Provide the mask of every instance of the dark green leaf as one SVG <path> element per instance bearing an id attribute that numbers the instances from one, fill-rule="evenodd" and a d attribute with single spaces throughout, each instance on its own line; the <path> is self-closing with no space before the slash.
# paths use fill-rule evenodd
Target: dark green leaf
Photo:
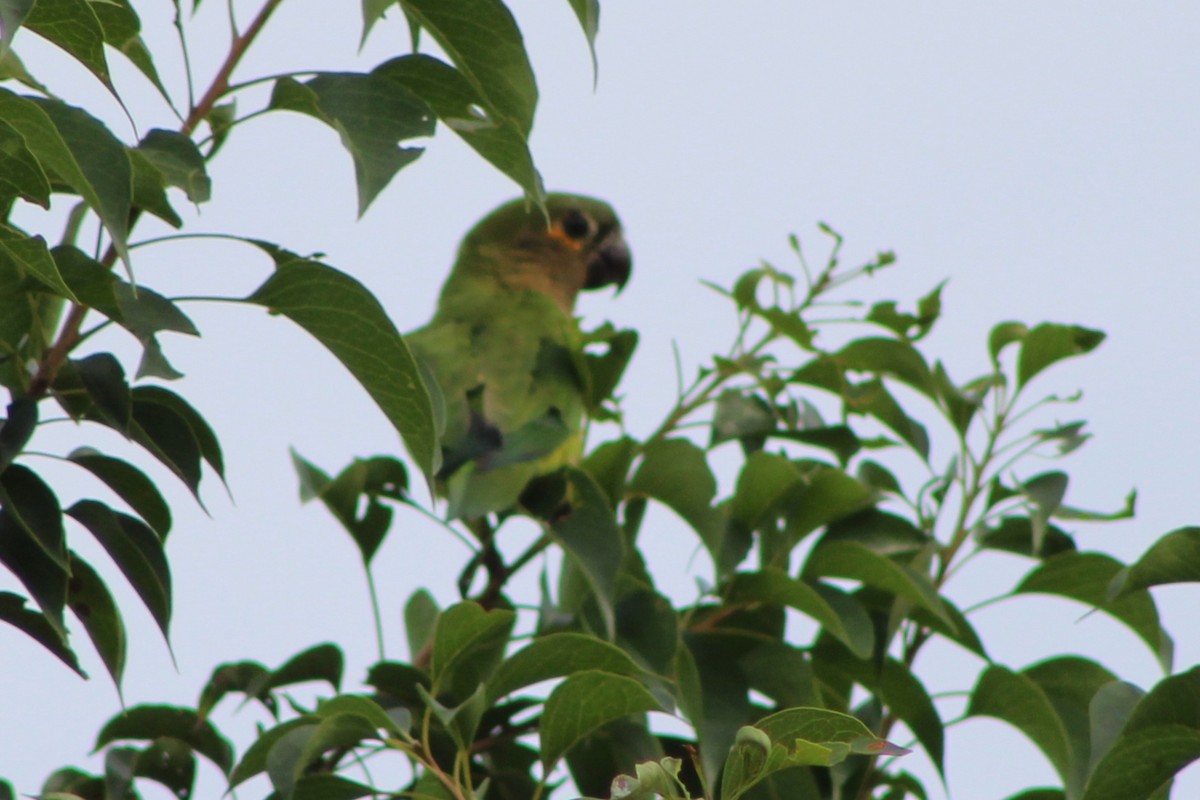
<path id="1" fill-rule="evenodd" d="M 195 779 L 196 759 L 191 748 L 187 743 L 172 737 L 160 737 L 139 753 L 134 764 L 134 774 L 154 781 L 167 788 L 174 796 L 183 800 L 192 796 Z"/>
<path id="2" fill-rule="evenodd" d="M 599 0 L 568 0 L 578 19 L 587 41 L 592 61 L 593 69 L 594 85 L 598 80 L 598 64 L 595 47 L 595 41 L 598 33 L 600 12 Z"/>
<path id="3" fill-rule="evenodd" d="M 736 390 L 726 390 L 718 397 L 712 425 L 710 448 L 725 441 L 737 439 L 743 440 L 750 450 L 760 449 L 767 435 L 776 430 L 777 422 L 769 404 L 756 394 L 749 394 Z"/>
<path id="4" fill-rule="evenodd" d="M 993 327 L 989 335 L 988 350 L 994 366 L 999 367 L 999 356 L 1002 350 L 1010 344 L 1023 341 L 1029 331 L 1026 325 L 1019 322 L 1011 321 L 998 324 Z"/>
<path id="5" fill-rule="evenodd" d="M 430 477 L 437 472 L 441 450 L 436 437 L 431 399 L 411 352 L 374 296 L 356 280 L 321 263 L 303 258 L 265 242 L 253 242 L 276 261 L 276 273 L 246 299 L 289 317 L 325 345 L 359 381 L 402 436 L 411 455 L 425 474 Z"/>
<path id="6" fill-rule="evenodd" d="M 910 386 L 931 399 L 935 398 L 934 380 L 931 371 L 919 351 L 907 342 L 884 338 L 863 338 L 852 341 L 834 356 L 841 361 L 846 369 L 873 374 L 893 377 Z"/>
<path id="7" fill-rule="evenodd" d="M 620 648 L 591 636 L 574 633 L 558 633 L 538 638 L 503 662 L 487 684 L 487 695 L 493 702 L 513 692 L 541 681 L 570 675 L 588 669 L 595 669 L 609 673 L 636 677 L 644 671 Z"/>
<path id="8" fill-rule="evenodd" d="M 82 624 L 119 691 L 121 686 L 126 654 L 126 638 L 124 625 L 112 596 L 96 571 L 75 553 L 70 552 L 71 575 L 68 585 L 68 606 Z"/>
<path id="9" fill-rule="evenodd" d="M 523 188 L 526 197 L 540 205 L 544 203 L 545 191 L 529 150 L 526 134 L 516 120 L 498 115 L 487 115 L 488 104 L 484 96 L 463 72 L 429 55 L 415 53 L 391 60 L 377 67 L 374 72 L 397 82 L 426 102 L 437 116 L 481 156 Z"/>
<path id="10" fill-rule="evenodd" d="M 501 609 L 486 611 L 473 602 L 463 601 L 442 611 L 437 621 L 432 648 L 431 671 L 435 688 L 441 691 L 449 691 L 460 700 L 466 700 L 495 670 L 501 661 L 510 638 L 515 620 L 514 612 Z"/>
<path id="11" fill-rule="evenodd" d="M 36 473 L 19 464 L 10 464 L 0 476 L 0 509 L 27 533 L 31 540 L 55 563 L 65 570 L 68 562 L 61 516 L 61 508 L 53 491 Z"/>
<path id="12" fill-rule="evenodd" d="M 326 643 L 309 648 L 294 656 L 272 673 L 263 687 L 263 691 L 310 681 L 325 681 L 336 693 L 340 688 L 344 664 L 344 658 L 340 649 L 335 645 Z"/>
<path id="13" fill-rule="evenodd" d="M 640 683 L 631 678 L 598 670 L 588 670 L 574 673 L 553 690 L 546 701 L 539 728 L 541 743 L 541 762 L 548 771 L 572 747 L 588 734 L 609 722 L 631 714 L 661 709 L 660 705 Z"/>
<path id="14" fill-rule="evenodd" d="M 169 99 L 167 92 L 158 75 L 150 52 L 140 35 L 140 21 L 129 0 L 90 0 L 90 5 L 101 25 L 105 42 L 126 56 L 154 85 L 165 98 Z"/>
<path id="15" fill-rule="evenodd" d="M 628 436 L 616 440 L 604 443 L 588 454 L 583 463 L 583 467 L 603 490 L 614 508 L 623 500 L 632 464 L 639 451 L 639 444 Z"/>
<path id="16" fill-rule="evenodd" d="M 101 121 L 82 110 L 54 100 L 33 98 L 28 101 L 34 103 L 54 126 L 53 141 L 35 146 L 23 130 L 26 141 L 45 167 L 51 169 L 86 200 L 102 220 L 117 252 L 127 268 L 131 270 L 127 245 L 128 226 L 132 204 L 132 167 L 125 147 Z M 5 116 L 5 120 L 17 128 L 17 123 Z M 22 119 L 26 119 L 27 112 L 22 110 Z M 84 0 L 69 0 L 72 4 Z"/>
<path id="17" fill-rule="evenodd" d="M 137 149 L 147 160 L 157 168 L 168 185 L 182 189 L 190 201 L 197 204 L 209 201 L 211 194 L 211 181 L 206 172 L 206 164 L 203 156 L 190 137 L 176 132 L 153 128 L 139 143 Z"/>
<path id="18" fill-rule="evenodd" d="M 748 456 L 739 475 L 730 507 L 730 520 L 750 531 L 757 528 L 767 516 L 778 509 L 785 498 L 803 483 L 801 474 L 791 461 L 781 455 L 758 451 Z"/>
<path id="19" fill-rule="evenodd" d="M 430 593 L 422 588 L 414 592 L 405 605 L 404 612 L 404 625 L 412 659 L 416 660 L 424 648 L 431 643 L 437 620 L 441 612 L 436 602 Z"/>
<path id="20" fill-rule="evenodd" d="M 66 603 L 68 575 L 64 547 L 62 561 L 53 559 L 26 529 L 19 524 L 6 507 L 0 510 L 0 560 L 25 586 L 44 613 L 44 617 L 62 639 L 66 640 L 66 631 L 63 622 L 63 612 Z M 14 464 L 4 474 L 5 478 L 18 468 Z"/>
<path id="21" fill-rule="evenodd" d="M 133 517 L 115 512 L 103 504 L 93 500 L 82 500 L 70 507 L 66 512 L 90 531 L 117 565 L 152 615 L 164 637 L 168 638 L 171 613 L 171 577 L 162 541 L 156 533 Z"/>
<path id="22" fill-rule="evenodd" d="M 131 428 L 131 438 L 144 448 L 179 477 L 199 501 L 198 489 L 201 476 L 201 451 L 194 432 L 187 419 L 170 406 L 158 403 L 151 399 L 142 399 L 137 392 L 151 387 L 140 387 L 134 393 L 133 418 L 134 424 Z"/>
<path id="23" fill-rule="evenodd" d="M 86 674 L 81 668 L 75 654 L 70 648 L 60 626 L 51 623 L 45 615 L 25 607 L 26 599 L 16 594 L 8 592 L 0 592 L 0 620 L 24 632 L 61 660 L 65 664 L 82 677 L 87 678 Z M 2 522 L 0 524 L 0 535 L 4 535 Z"/>
<path id="24" fill-rule="evenodd" d="M 1122 574 L 1118 596 L 1159 585 L 1186 582 L 1200 582 L 1200 527 L 1183 527 L 1167 533 L 1151 545 L 1150 549 Z"/>
<path id="25" fill-rule="evenodd" d="M 134 206 L 155 216 L 177 229 L 182 227 L 183 220 L 171 205 L 166 193 L 167 182 L 160 170 L 141 152 L 135 149 L 129 149 L 128 154 L 133 172 L 133 192 L 132 201 Z"/>
<path id="26" fill-rule="evenodd" d="M 304 84 L 288 77 L 277 79 L 269 107 L 304 113 L 325 123 L 337 131 L 354 162 L 358 194 L 358 212 L 360 216 L 400 169 L 414 161 L 423 152 L 423 148 L 401 148 L 398 143 L 405 140 L 432 135 L 436 121 L 428 106 L 418 97 L 396 82 L 375 74 L 345 73 L 321 73 Z"/>
<path id="27" fill-rule="evenodd" d="M 227 776 L 233 765 L 233 752 L 231 746 L 209 722 L 200 718 L 193 709 L 160 705 L 140 705 L 125 710 L 109 720 L 98 734 L 94 750 L 98 750 L 111 743 L 124 740 L 154 741 L 163 736 L 167 736 L 181 740 L 216 765 Z"/>
<path id="28" fill-rule="evenodd" d="M 1200 731 L 1183 725 L 1164 724 L 1139 730 L 1128 735 L 1122 735 L 1095 767 L 1080 800 L 1145 800 L 1152 797 L 1161 798 L 1156 791 L 1186 766 L 1200 758 Z"/>
<path id="29" fill-rule="evenodd" d="M 257 738 L 248 748 L 229 776 L 229 784 L 232 788 L 253 777 L 266 771 L 271 753 L 280 742 L 293 736 L 297 730 L 303 732 L 299 736 L 308 736 L 316 726 L 311 717 L 303 717 L 284 722 L 259 734 Z M 284 748 L 289 745 L 285 741 Z"/>
<path id="30" fill-rule="evenodd" d="M 28 147 L 45 169 L 71 186 L 99 215 L 113 240 L 119 254 L 128 265 L 126 238 L 132 195 L 132 172 L 124 147 L 102 123 L 80 110 L 56 101 L 22 97 L 0 88 L 0 119 L 20 133 Z"/>
<path id="31" fill-rule="evenodd" d="M 214 669 L 208 681 L 202 689 L 197 705 L 197 712 L 201 718 L 207 718 L 211 711 L 226 694 L 233 692 L 241 693 L 258 700 L 274 715 L 276 708 L 275 698 L 261 689 L 271 675 L 268 669 L 260 663 L 249 661 L 221 664 Z"/>
<path id="32" fill-rule="evenodd" d="M 605 621 L 605 627 L 610 639 L 616 633 L 613 607 L 616 591 L 616 578 L 625 557 L 625 543 L 607 498 L 603 491 L 587 473 L 577 468 L 567 468 L 565 472 L 573 491 L 569 512 L 551 521 L 550 532 L 570 561 L 584 576 L 598 604 Z"/>
<path id="33" fill-rule="evenodd" d="M 970 716 L 991 716 L 1007 722 L 1017 728 L 1044 753 L 1064 781 L 1070 773 L 1070 745 L 1066 728 L 1042 688 L 1029 677 L 994 664 L 985 670 L 971 693 L 971 698 L 966 714 Z"/>
<path id="34" fill-rule="evenodd" d="M 38 403 L 31 398 L 21 396 L 7 405 L 6 416 L 0 424 L 0 474 L 4 471 L 22 451 L 36 428 L 38 417 Z"/>
<path id="35" fill-rule="evenodd" d="M 122 460 L 108 456 L 87 448 L 79 448 L 68 456 L 69 460 L 89 471 L 106 485 L 148 524 L 161 539 L 165 540 L 171 526 L 171 515 L 169 507 L 154 483 L 138 468 Z"/>
<path id="36" fill-rule="evenodd" d="M 1027 517 L 1003 517 L 996 526 L 987 529 L 977 538 L 981 547 L 1015 553 L 1021 555 L 1042 559 L 1077 549 L 1073 538 L 1056 526 L 1048 525 L 1040 541 L 1040 547 L 1035 551 L 1033 522 Z"/>
<path id="37" fill-rule="evenodd" d="M 215 433 L 201 415 L 185 400 L 177 394 L 159 386 L 140 386 L 133 390 L 134 404 L 146 404 L 153 403 L 172 410 L 185 420 L 194 437 L 202 457 L 217 474 L 220 478 L 224 479 L 224 469 L 223 456 Z"/>
<path id="38" fill-rule="evenodd" d="M 716 529 L 719 518 L 713 512 L 711 504 L 716 492 L 716 482 L 702 449 L 686 439 L 659 439 L 644 445 L 642 461 L 629 486 L 629 492 L 644 494 L 659 501 L 673 510 L 691 525 L 707 543 L 714 540 L 719 533 Z"/>
<path id="39" fill-rule="evenodd" d="M 880 380 L 876 379 L 861 383 L 845 385 L 841 391 L 848 411 L 852 413 L 872 416 L 889 428 L 899 436 L 924 460 L 928 459 L 930 447 L 928 435 L 924 427 L 908 415 Z"/>
<path id="40" fill-rule="evenodd" d="M 1173 642 L 1161 625 L 1154 600 L 1146 589 L 1129 593 L 1112 602 L 1108 602 L 1109 588 L 1124 565 L 1105 554 L 1076 552 L 1063 553 L 1048 559 L 1025 576 L 1015 590 L 1016 594 L 1045 593 L 1067 597 L 1092 606 L 1125 624 L 1147 644 L 1165 669 L 1169 670 L 1173 655 Z"/>
<path id="41" fill-rule="evenodd" d="M 538 97 L 534 76 L 519 29 L 512 15 L 501 0 L 462 0 L 452 5 L 439 0 L 399 0 L 407 14 L 429 32 L 483 99 L 487 114 L 505 120 L 511 119 L 523 137 L 529 136 Z"/>
<path id="42" fill-rule="evenodd" d="M 946 620 L 946 614 L 936 590 L 927 576 L 910 567 L 878 554 L 864 544 L 850 541 L 822 541 L 810 554 L 803 568 L 803 577 L 810 579 L 821 577 L 836 577 L 860 581 L 865 586 L 880 589 L 910 601 L 933 614 Z"/>
<path id="43" fill-rule="evenodd" d="M 0 120 L 0 197 L 20 197 L 43 208 L 49 208 L 51 187 L 45 172 L 16 129 Z M 17 57 L 11 51 L 0 57 L 0 76 L 3 76 L 5 63 L 13 60 Z M 0 15 L 4 14 L 3 3 L 0 3 Z M 7 26 L 0 25 L 6 29 L 2 33 L 9 34 Z"/>
<path id="44" fill-rule="evenodd" d="M 72 300 L 76 299 L 60 274 L 43 238 L 39 236 L 25 236 L 0 223 L 0 254 L 7 256 L 27 274 L 31 275 L 55 294 Z M 0 100 L 3 100 L 3 89 L 0 89 Z"/>
<path id="45" fill-rule="evenodd" d="M 35 0 L 3 0 L 0 4 L 0 54 L 5 54 L 8 49 L 17 30 L 24 22 L 33 7 Z"/>
<path id="46" fill-rule="evenodd" d="M 1099 345 L 1106 336 L 1102 331 L 1071 325 L 1044 323 L 1028 332 L 1022 341 L 1017 368 L 1018 376 L 1017 387 L 1022 388 L 1036 375 L 1051 364 L 1063 359 L 1088 353 Z"/>
<path id="47" fill-rule="evenodd" d="M 787 521 L 787 530 L 791 541 L 797 541 L 822 526 L 860 511 L 870 505 L 873 499 L 871 491 L 863 484 L 842 470 L 831 468 L 823 468 L 808 477 L 805 489 L 791 498 Z"/>
<path id="48" fill-rule="evenodd" d="M 24 22 L 25 27 L 37 33 L 68 53 L 99 78 L 104 85 L 112 91 L 111 79 L 104 51 L 104 34 L 92 4 L 85 0 L 37 0 Z"/>
<path id="49" fill-rule="evenodd" d="M 94 408 L 109 426 L 127 435 L 131 418 L 132 406 L 131 392 L 123 369 L 117 359 L 109 353 L 97 353 L 74 362 L 77 371 L 92 401 Z"/>
<path id="50" fill-rule="evenodd" d="M 792 578 L 781 570 L 769 569 L 758 572 L 736 574 L 729 582 L 722 593 L 727 604 L 756 603 L 770 603 L 791 608 L 809 617 L 820 624 L 824 630 L 845 644 L 851 651 L 864 658 L 868 657 L 873 649 L 872 632 L 867 628 L 859 626 L 845 626 L 843 619 L 820 592 L 802 580 Z"/>

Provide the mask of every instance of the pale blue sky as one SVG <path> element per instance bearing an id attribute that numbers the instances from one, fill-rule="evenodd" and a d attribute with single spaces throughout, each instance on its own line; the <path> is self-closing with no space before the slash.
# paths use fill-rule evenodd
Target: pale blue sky
<path id="1" fill-rule="evenodd" d="M 1087 418 L 1096 439 L 1067 462 L 1073 505 L 1115 508 L 1132 485 L 1141 490 L 1137 520 L 1079 531 L 1079 543 L 1131 559 L 1165 531 L 1200 520 L 1194 505 L 1200 437 L 1194 308 L 1200 297 L 1195 261 L 1200 248 L 1200 9 L 1183 3 L 1059 2 L 864 4 L 720 4 L 672 0 L 603 6 L 597 93 L 582 37 L 566 3 L 515 2 L 542 90 L 533 150 L 549 186 L 605 196 L 620 210 L 635 254 L 635 278 L 620 298 L 601 293 L 580 305 L 587 318 L 638 327 L 643 341 L 625 382 L 630 432 L 647 434 L 673 401 L 673 341 L 689 371 L 733 334 L 730 309 L 698 281 L 726 283 L 761 257 L 790 266 L 786 235 L 794 230 L 818 253 L 817 220 L 844 234 L 848 261 L 893 248 L 901 263 L 864 286 L 869 297 L 911 301 L 947 277 L 943 319 L 928 346 L 960 378 L 984 372 L 986 331 L 999 320 L 1076 322 L 1105 329 L 1110 337 L 1096 354 L 1052 371 L 1041 388 L 1065 395 L 1083 388 L 1084 400 L 1045 419 Z M 249 657 L 273 666 L 310 644 L 332 639 L 348 647 L 347 688 L 353 689 L 376 653 L 356 551 L 318 507 L 298 508 L 288 445 L 331 470 L 357 456 L 398 450 L 397 437 L 344 371 L 298 329 L 251 308 L 203 306 L 192 311 L 205 339 L 164 341 L 171 360 L 188 375 L 180 387 L 222 434 L 236 508 L 211 481 L 205 494 L 212 518 L 193 511 L 180 491 L 170 550 L 176 581 L 176 671 L 134 596 L 120 590 L 132 634 L 125 701 L 192 703 L 215 663 Z M 516 189 L 449 134 L 441 134 L 356 223 L 351 164 L 331 131 L 310 120 L 279 114 L 238 129 L 212 168 L 215 192 L 193 229 L 237 232 L 273 240 L 302 252 L 318 251 L 375 290 L 403 331 L 426 321 L 460 234 Z M 4 735 L 0 772 L 28 793 L 52 766 L 84 761 L 95 731 L 119 706 L 93 657 L 85 656 L 95 680 L 84 683 L 21 636 L 7 631 L 0 652 L 0 705 Z M 1158 679 L 1152 659 L 1127 631 L 1078 607 L 1024 600 L 990 609 L 979 618 L 995 660 L 1016 668 L 1066 648 L 1091 655 L 1144 687 Z M 300 68 L 365 69 L 404 49 L 408 36 L 399 22 L 382 25 L 359 57 L 357 4 L 346 3 L 334 18 L 320 0 L 288 0 L 246 60 L 239 78 Z M 956 800 L 1000 798 L 1053 775 L 1043 756 L 1000 723 L 972 721 L 950 733 L 948 786 Z M 414 515 L 399 514 L 392 542 L 376 559 L 392 656 L 404 656 L 398 609 L 419 584 L 450 602 L 462 548 Z M 138 252 L 139 276 L 160 292 L 244 295 L 268 274 L 266 261 L 228 243 L 192 243 Z M 23 32 L 16 49 L 51 88 L 96 109 L 129 139 L 128 128 L 81 72 L 53 55 L 54 71 L 37 70 L 45 49 Z M 654 520 L 661 544 L 651 555 L 676 599 L 691 597 L 694 541 L 664 513 Z M 1193 587 L 1159 594 L 1181 669 L 1200 661 Z M 202 77 L 224 53 L 221 2 L 203 4 L 192 55 Z M 969 689 L 980 664 L 951 652 L 933 652 L 931 686 Z M 1001 558 L 993 575 L 975 575 L 961 596 L 976 599 L 1010 584 L 1027 566 Z M 168 4 L 143 3 L 148 37 L 169 42 Z M 142 128 L 172 124 L 151 97 L 131 103 Z M 38 445 L 68 449 L 80 440 L 63 425 Z M 117 81 L 132 97 L 149 95 L 138 77 L 122 67 Z M 1200 776 L 1194 768 L 1180 783 L 1177 797 L 1200 796 Z M 916 753 L 905 767 L 928 777 L 932 768 Z M 177 66 L 167 59 L 159 68 L 178 87 Z M 254 716 L 243 713 L 227 729 L 246 730 Z M 417 539 L 429 555 L 411 557 Z M 238 2 L 246 19 L 257 4 Z"/>

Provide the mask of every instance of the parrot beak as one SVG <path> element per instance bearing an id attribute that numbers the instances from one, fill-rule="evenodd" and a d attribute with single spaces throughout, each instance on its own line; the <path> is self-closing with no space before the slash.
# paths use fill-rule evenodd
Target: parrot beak
<path id="1" fill-rule="evenodd" d="M 631 276 L 632 258 L 630 250 L 623 237 L 619 228 L 615 228 L 604 236 L 588 260 L 586 278 L 584 289 L 596 289 L 615 284 L 618 294 Z"/>

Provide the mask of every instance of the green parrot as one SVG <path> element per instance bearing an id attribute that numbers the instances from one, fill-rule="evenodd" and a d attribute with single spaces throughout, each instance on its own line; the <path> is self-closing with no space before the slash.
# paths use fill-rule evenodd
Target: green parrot
<path id="1" fill-rule="evenodd" d="M 620 291 L 631 274 L 631 256 L 614 210 L 602 200 L 569 194 L 549 194 L 546 200 L 549 219 L 539 210 L 518 199 L 501 206 L 477 223 L 463 240 L 431 321 L 405 338 L 425 372 L 426 382 L 444 407 L 443 460 L 437 488 L 448 500 L 448 517 L 471 520 L 513 508 L 530 479 L 578 459 L 582 451 L 587 378 L 580 329 L 572 311 L 578 292 L 613 285 Z"/>

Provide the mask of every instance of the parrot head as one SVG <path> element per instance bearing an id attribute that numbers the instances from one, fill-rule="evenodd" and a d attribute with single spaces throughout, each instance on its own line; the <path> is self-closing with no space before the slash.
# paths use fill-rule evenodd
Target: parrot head
<path id="1" fill-rule="evenodd" d="M 571 313 L 578 292 L 612 285 L 621 290 L 631 275 L 631 253 L 623 237 L 622 225 L 610 205 L 596 198 L 562 193 L 551 193 L 545 198 L 549 220 L 536 208 L 519 199 L 500 206 L 477 224 L 463 239 L 457 263 L 473 265 L 502 286 L 516 290 L 534 290 L 549 296 L 565 313 Z"/>

